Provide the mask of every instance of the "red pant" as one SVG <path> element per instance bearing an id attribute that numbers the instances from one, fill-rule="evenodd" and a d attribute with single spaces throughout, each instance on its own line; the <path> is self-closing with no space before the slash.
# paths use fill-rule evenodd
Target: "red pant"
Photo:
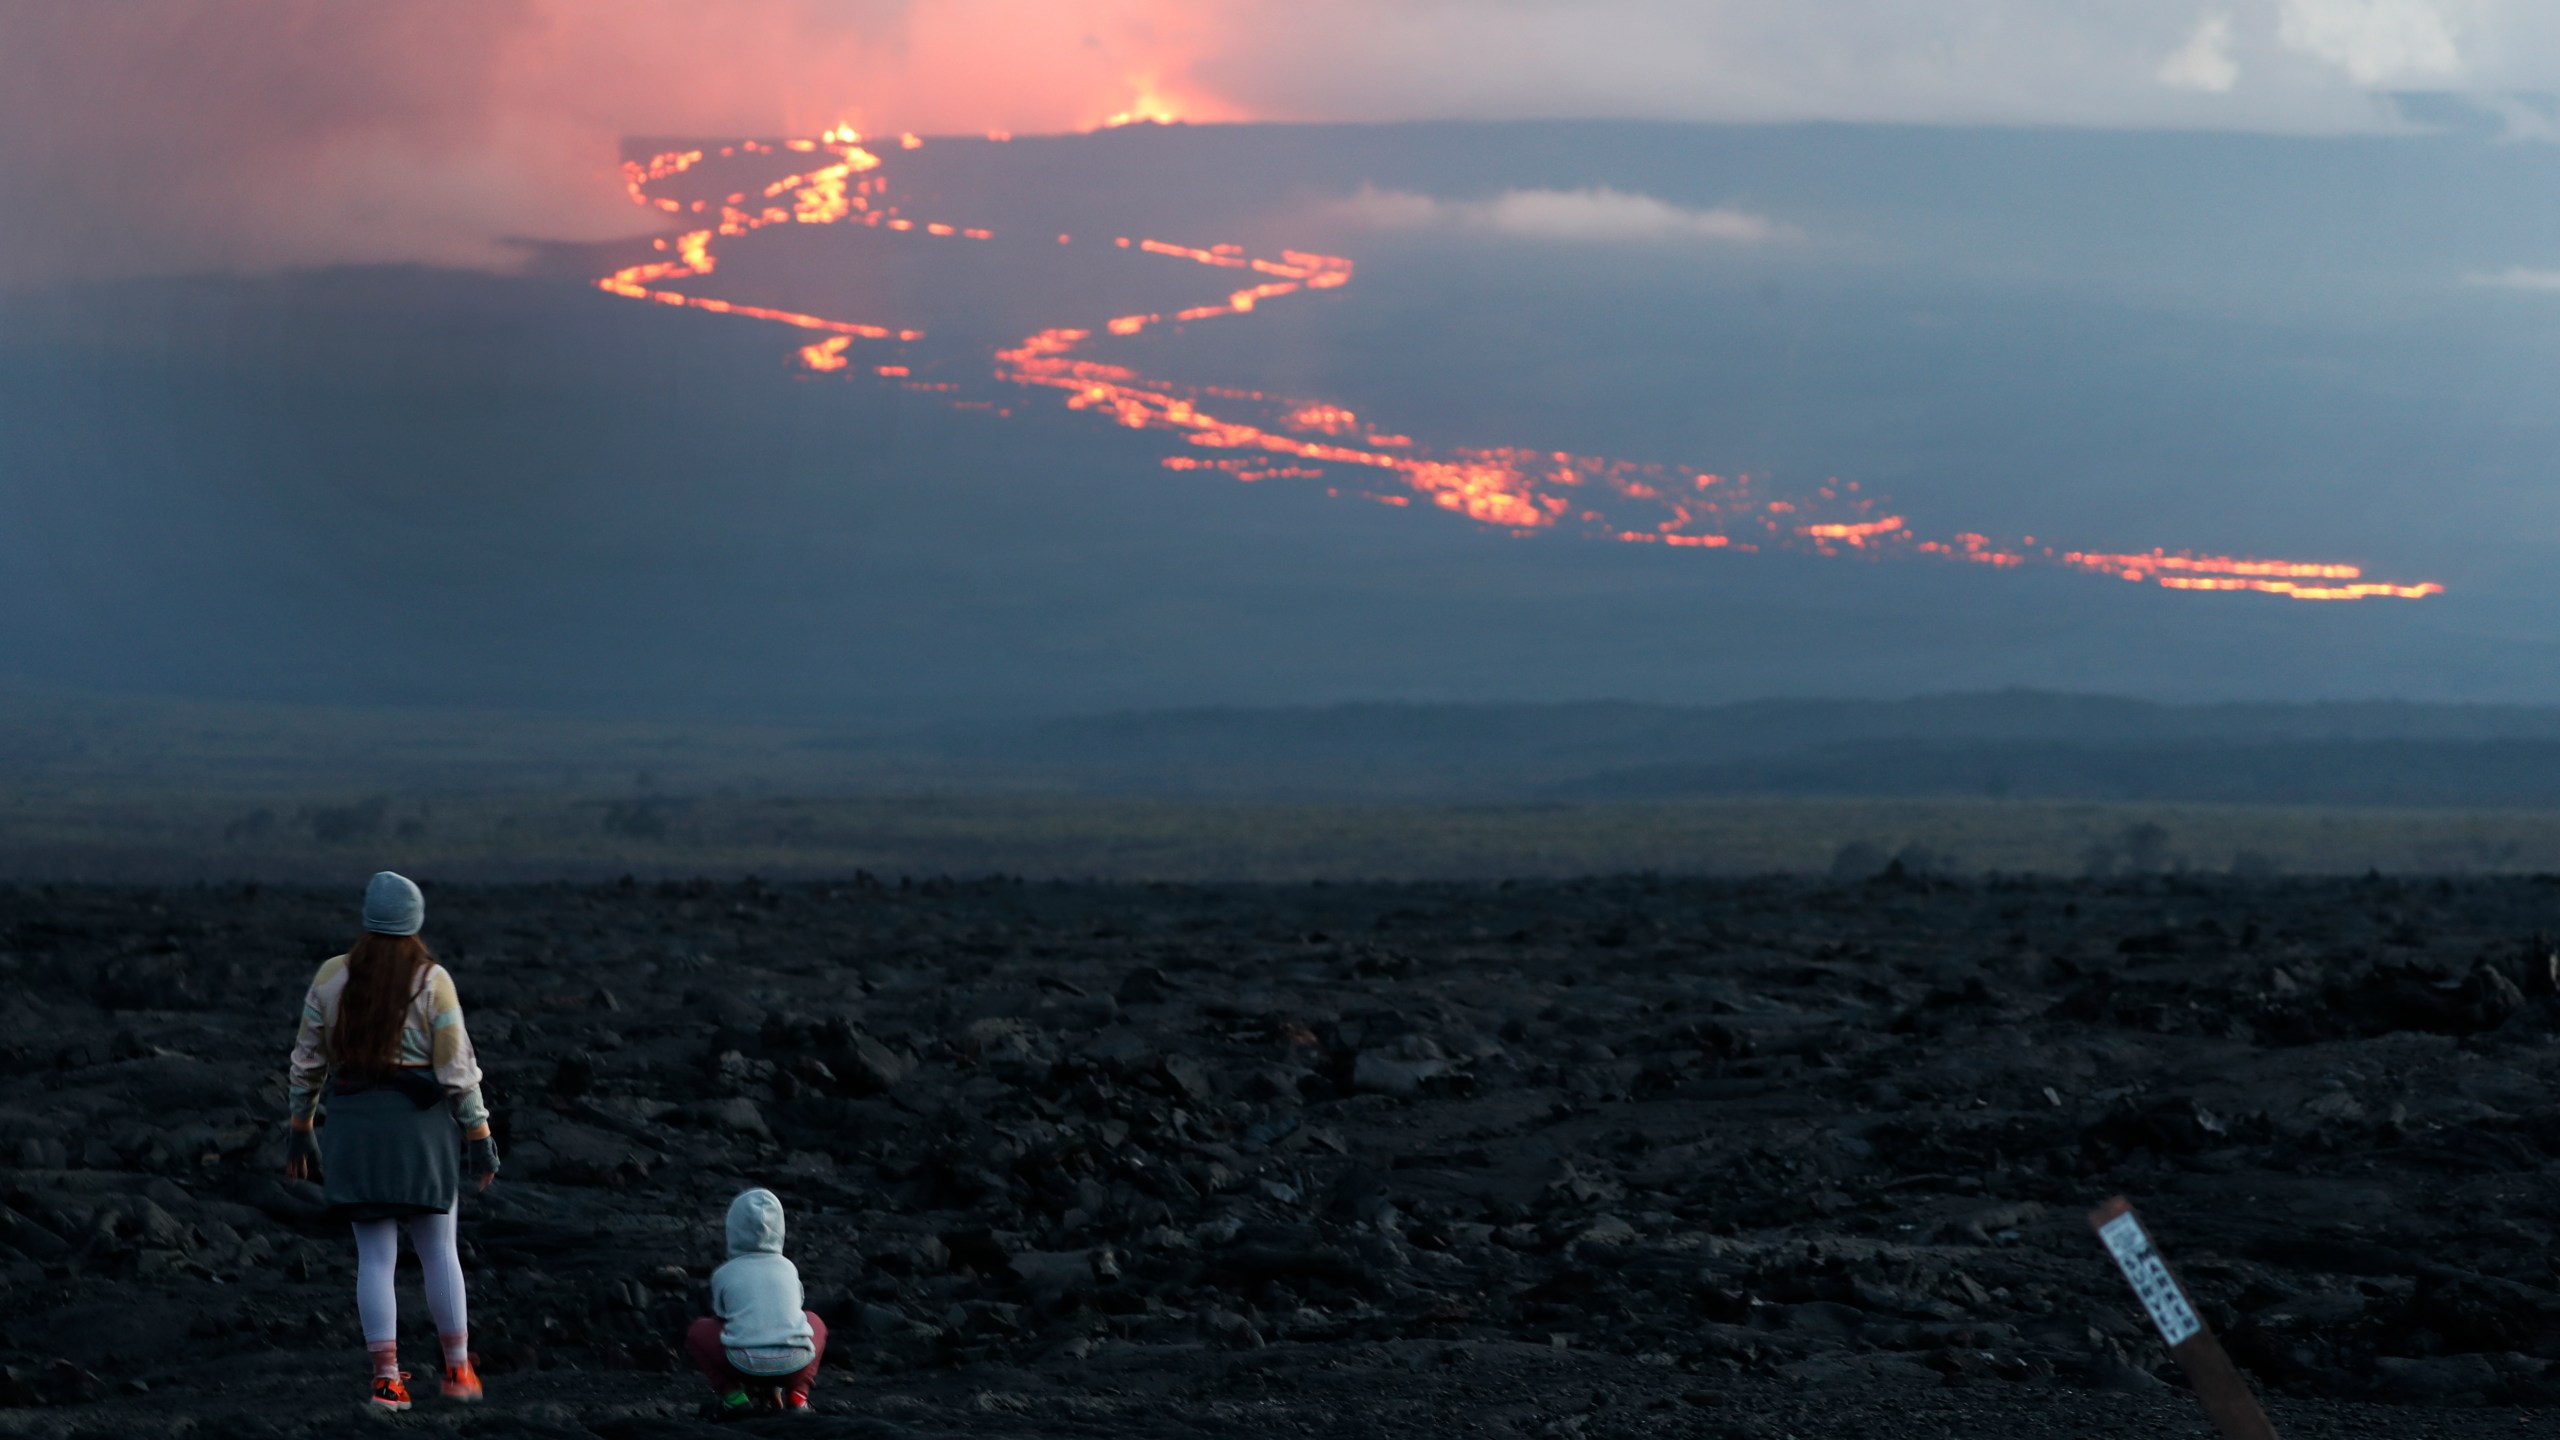
<path id="1" fill-rule="evenodd" d="M 809 1365 L 795 1373 L 777 1376 L 748 1376 L 736 1370 L 729 1360 L 723 1341 L 722 1323 L 715 1317 L 694 1319 L 685 1336 L 685 1349 L 697 1368 L 716 1388 L 726 1391 L 760 1385 L 777 1385 L 789 1392 L 805 1397 L 814 1381 L 826 1346 L 827 1330 L 822 1320 L 812 1313 L 804 1312 L 812 1333 L 813 1355 Z"/>

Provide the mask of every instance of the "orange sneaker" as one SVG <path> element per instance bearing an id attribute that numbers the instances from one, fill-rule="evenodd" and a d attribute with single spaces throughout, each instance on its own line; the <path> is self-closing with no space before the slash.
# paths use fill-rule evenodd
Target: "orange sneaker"
<path id="1" fill-rule="evenodd" d="M 459 1365 L 447 1364 L 442 1371 L 441 1393 L 444 1398 L 467 1403 L 480 1402 L 484 1397 L 483 1386 L 473 1367 L 467 1359 Z"/>
<path id="2" fill-rule="evenodd" d="M 411 1399 L 406 1383 L 410 1377 L 409 1372 L 403 1371 L 394 1376 L 377 1376 L 372 1382 L 369 1404 L 390 1411 L 405 1411 L 411 1408 Z"/>

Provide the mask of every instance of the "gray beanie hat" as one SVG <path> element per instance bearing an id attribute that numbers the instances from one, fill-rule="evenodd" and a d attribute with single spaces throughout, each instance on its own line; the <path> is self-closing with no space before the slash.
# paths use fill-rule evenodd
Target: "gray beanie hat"
<path id="1" fill-rule="evenodd" d="M 423 928 L 424 900 L 419 887 L 404 876 L 389 871 L 377 872 L 368 884 L 363 911 L 363 925 L 368 932 L 398 936 L 415 936 Z"/>

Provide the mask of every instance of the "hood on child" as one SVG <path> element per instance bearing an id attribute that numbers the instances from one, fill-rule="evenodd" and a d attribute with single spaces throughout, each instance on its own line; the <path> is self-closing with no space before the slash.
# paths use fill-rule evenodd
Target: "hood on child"
<path id="1" fill-rule="evenodd" d="M 729 1207 L 726 1220 L 728 1252 L 732 1257 L 754 1254 L 780 1254 L 783 1249 L 785 1226 L 783 1206 L 777 1196 L 767 1189 L 755 1188 L 740 1193 Z"/>

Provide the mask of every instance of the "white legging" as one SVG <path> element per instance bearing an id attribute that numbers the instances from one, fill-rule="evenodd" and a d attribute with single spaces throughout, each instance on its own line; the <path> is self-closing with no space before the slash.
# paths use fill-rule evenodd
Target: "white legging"
<path id="1" fill-rule="evenodd" d="M 364 1337 L 369 1346 L 395 1342 L 397 1335 L 397 1306 L 394 1282 L 399 1232 L 405 1229 L 420 1263 L 428 1305 L 440 1336 L 458 1336 L 467 1333 L 467 1307 L 464 1282 L 457 1249 L 455 1213 L 450 1211 L 395 1220 L 357 1221 L 353 1226 L 358 1254 L 357 1300 Z"/>

